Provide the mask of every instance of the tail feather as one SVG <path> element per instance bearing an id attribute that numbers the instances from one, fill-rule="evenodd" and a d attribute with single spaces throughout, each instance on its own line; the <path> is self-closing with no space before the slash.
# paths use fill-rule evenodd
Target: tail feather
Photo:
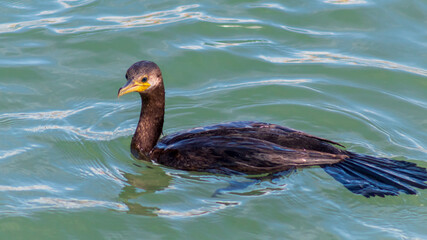
<path id="1" fill-rule="evenodd" d="M 360 194 L 366 197 L 376 196 L 397 195 L 402 192 L 408 194 L 416 194 L 417 192 L 413 187 L 423 189 L 427 189 L 427 170 L 412 163 L 404 161 L 398 161 L 385 158 L 377 158 L 370 156 L 348 152 L 350 158 L 335 164 L 322 166 L 324 170 L 342 184 L 353 193 Z"/>
<path id="2" fill-rule="evenodd" d="M 372 183 L 376 180 L 376 184 L 380 187 L 385 185 L 392 190 L 395 188 L 400 189 L 409 194 L 414 194 L 417 192 L 409 186 L 401 182 L 401 177 L 396 177 L 393 172 L 387 171 L 383 171 L 372 168 L 368 165 L 362 162 L 352 161 L 354 162 L 347 162 L 343 163 L 347 170 L 349 171 L 353 170 L 358 172 L 360 177 Z"/>
<path id="3" fill-rule="evenodd" d="M 403 172 L 398 169 L 391 169 L 383 168 L 380 166 L 376 166 L 375 163 L 366 163 L 361 161 L 357 159 L 353 159 L 357 167 L 359 164 L 361 169 L 371 173 L 373 177 L 378 176 L 386 181 L 390 181 L 391 184 L 395 184 L 405 186 L 403 185 L 408 184 L 415 187 L 420 188 L 426 187 L 426 184 L 422 180 L 417 178 L 416 172 Z M 400 182 L 396 182 L 397 179 Z"/>
<path id="4" fill-rule="evenodd" d="M 361 156 L 363 157 L 365 162 L 373 164 L 379 167 L 386 168 L 393 168 L 394 171 L 409 175 L 420 180 L 424 180 L 425 182 L 426 176 L 426 169 L 421 167 L 418 167 L 415 163 L 404 161 L 398 161 L 385 158 L 376 158 L 371 156 L 365 155 L 354 154 L 350 154 L 353 158 L 357 160 L 357 157 L 353 157 L 356 156 Z"/>

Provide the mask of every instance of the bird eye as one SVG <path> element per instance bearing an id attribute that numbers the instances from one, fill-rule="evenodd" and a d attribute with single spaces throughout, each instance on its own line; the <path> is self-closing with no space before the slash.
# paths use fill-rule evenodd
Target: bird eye
<path id="1" fill-rule="evenodd" d="M 141 80 L 143 83 L 147 82 L 147 77 L 143 77 L 145 78 L 141 78 L 143 79 Z"/>

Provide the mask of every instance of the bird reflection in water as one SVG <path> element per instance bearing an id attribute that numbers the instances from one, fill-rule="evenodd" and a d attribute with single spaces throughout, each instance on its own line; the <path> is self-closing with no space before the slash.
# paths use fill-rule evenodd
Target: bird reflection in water
<path id="1" fill-rule="evenodd" d="M 123 188 L 119 195 L 119 199 L 128 206 L 128 213 L 149 216 L 158 216 L 158 211 L 161 210 L 157 207 L 144 206 L 138 203 L 136 199 L 148 194 L 152 194 L 158 191 L 161 191 L 169 187 L 172 177 L 165 172 L 161 167 L 151 164 L 147 163 L 146 166 L 141 166 L 141 170 L 140 174 L 123 173 L 123 176 L 126 180 L 127 185 L 123 187 Z"/>
<path id="2" fill-rule="evenodd" d="M 271 174 L 252 176 L 248 176 L 233 178 L 229 176 L 214 177 L 221 182 L 226 182 L 226 186 L 213 191 L 208 196 L 205 206 L 180 212 L 169 211 L 165 210 L 158 206 L 145 206 L 137 199 L 142 199 L 143 197 L 172 187 L 174 178 L 182 178 L 188 181 L 193 181 L 211 183 L 212 174 L 180 172 L 169 173 L 165 172 L 161 166 L 147 162 L 143 165 L 135 164 L 133 165 L 140 167 L 141 171 L 137 174 L 123 172 L 122 175 L 126 180 L 126 184 L 122 189 L 119 195 L 119 200 L 126 205 L 128 209 L 127 213 L 148 216 L 194 216 L 207 214 L 228 207 L 239 205 L 239 201 L 224 201 L 222 198 L 227 194 L 244 197 L 248 197 L 259 196 L 270 193 L 283 191 L 286 185 L 280 183 L 280 179 L 291 174 L 294 170 L 277 174 Z"/>

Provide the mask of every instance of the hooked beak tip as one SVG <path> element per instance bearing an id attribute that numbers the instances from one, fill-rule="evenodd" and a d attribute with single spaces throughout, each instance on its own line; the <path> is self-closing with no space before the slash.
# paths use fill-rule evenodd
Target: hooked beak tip
<path id="1" fill-rule="evenodd" d="M 120 98 L 121 94 L 120 93 L 122 89 L 123 88 L 119 88 L 117 98 Z"/>

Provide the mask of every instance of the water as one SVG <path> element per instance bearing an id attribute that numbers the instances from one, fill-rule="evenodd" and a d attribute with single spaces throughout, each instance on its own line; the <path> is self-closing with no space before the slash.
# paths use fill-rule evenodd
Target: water
<path id="1" fill-rule="evenodd" d="M 264 182 L 211 197 L 215 191 L 246 179 L 183 172 L 136 160 L 130 154 L 129 145 L 139 114 L 140 102 L 136 93 L 117 99 L 117 90 L 124 82 L 125 71 L 132 63 L 143 59 L 155 61 L 162 68 L 167 90 L 165 133 L 213 123 L 238 120 L 257 120 L 281 124 L 340 142 L 352 151 L 414 162 L 427 168 L 427 67 L 426 22 L 427 2 L 419 0 L 395 1 L 343 0 L 267 2 L 259 1 L 99 1 L 91 0 L 23 1 L 5 0 L 0 6 L 0 239 L 306 239 L 426 239 L 427 191 L 420 191 L 418 195 L 368 199 L 351 193 L 319 168 L 306 169 L 274 182 Z"/>

